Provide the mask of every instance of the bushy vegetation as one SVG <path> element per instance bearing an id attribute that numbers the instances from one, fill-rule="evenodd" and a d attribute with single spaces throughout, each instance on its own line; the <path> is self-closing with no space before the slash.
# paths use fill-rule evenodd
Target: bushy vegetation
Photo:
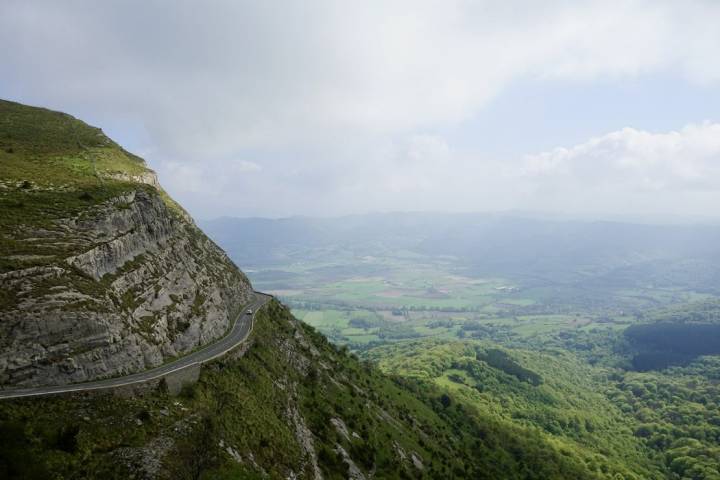
<path id="1" fill-rule="evenodd" d="M 717 409 L 720 399 L 720 389 L 716 383 L 720 375 L 720 363 L 717 358 L 705 358 L 684 368 L 677 367 L 659 372 L 628 372 L 619 376 L 608 388 L 608 396 L 620 409 L 633 417 L 635 421 L 634 435 L 657 453 L 658 461 L 666 466 L 668 478 L 703 480 L 720 480 L 720 416 Z"/>
<path id="2" fill-rule="evenodd" d="M 384 372 L 408 378 L 418 379 L 444 391 L 456 402 L 478 411 L 486 420 L 512 427 L 520 426 L 534 432 L 542 441 L 559 446 L 566 455 L 586 465 L 588 469 L 602 475 L 618 474 L 626 478 L 662 478 L 662 466 L 653 464 L 648 457 L 650 452 L 633 434 L 634 419 L 625 414 L 602 393 L 607 385 L 602 374 L 569 353 L 549 355 L 528 350 L 501 350 L 486 342 L 469 341 L 453 342 L 425 340 L 378 347 L 367 352 L 368 357 L 377 362 Z"/>

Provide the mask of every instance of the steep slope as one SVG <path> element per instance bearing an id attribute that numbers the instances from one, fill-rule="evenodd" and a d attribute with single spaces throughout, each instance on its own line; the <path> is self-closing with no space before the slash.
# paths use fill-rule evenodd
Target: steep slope
<path id="1" fill-rule="evenodd" d="M 592 456 L 579 455 L 533 429 L 498 421 L 470 404 L 454 399 L 434 384 L 385 375 L 369 363 L 363 363 L 290 315 L 286 308 L 274 300 L 257 314 L 253 330 L 243 347 L 202 367 L 200 381 L 173 398 L 162 385 L 131 396 L 122 390 L 0 401 L 0 478 L 237 479 L 249 478 L 368 479 L 432 478 L 445 479 L 605 479 L 638 478 L 631 473 L 600 467 Z M 4 386 L 80 381 L 142 369 L 157 364 L 220 336 L 252 292 L 247 280 L 218 247 L 202 234 L 183 210 L 167 197 L 144 162 L 123 150 L 97 130 L 67 115 L 0 101 L 0 293 L 0 382 Z"/>
<path id="2" fill-rule="evenodd" d="M 595 368 L 580 359 L 573 352 L 556 350 L 551 353 L 520 349 L 499 349 L 495 343 L 474 340 L 448 341 L 426 339 L 376 347 L 364 353 L 383 371 L 392 375 L 422 380 L 447 392 L 457 402 L 474 408 L 499 422 L 534 429 L 540 437 L 554 444 L 569 456 L 582 459 L 596 470 L 631 478 L 633 474 L 644 479 L 666 478 L 662 459 L 657 458 L 634 433 L 640 425 L 623 409 L 619 408 L 606 393 L 612 388 L 607 378 L 620 375 L 619 371 Z"/>
<path id="3" fill-rule="evenodd" d="M 502 426 L 447 398 L 431 387 L 390 378 L 331 344 L 310 327 L 295 320 L 286 308 L 274 301 L 260 312 L 246 348 L 204 368 L 199 382 L 174 399 L 161 391 L 150 391 L 138 397 L 124 398 L 102 393 L 0 402 L 0 478 L 48 478 L 51 471 L 56 478 L 281 479 L 370 479 L 428 478 L 441 479 L 619 479 L 613 472 L 603 472 L 544 439 L 533 430 Z"/>
<path id="4" fill-rule="evenodd" d="M 89 380 L 131 372 L 154 366 L 222 336 L 253 291 L 247 279 L 228 258 L 161 189 L 154 174 L 141 159 L 123 150 L 99 130 L 65 114 L 0 100 L 0 330 L 0 386 L 54 384 Z"/>

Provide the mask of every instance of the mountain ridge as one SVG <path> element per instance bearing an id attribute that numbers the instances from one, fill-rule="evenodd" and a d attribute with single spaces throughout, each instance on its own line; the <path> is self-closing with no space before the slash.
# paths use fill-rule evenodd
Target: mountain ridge
<path id="1" fill-rule="evenodd" d="M 4 286 L 0 316 L 0 385 L 7 387 L 79 382 L 151 368 L 222 336 L 252 293 L 250 282 L 218 247 L 200 231 L 188 214 L 163 191 L 154 172 L 138 157 L 127 152 L 97 129 L 65 114 L 4 101 L 0 103 L 0 203 L 3 207 L 0 268 L 0 282 Z"/>

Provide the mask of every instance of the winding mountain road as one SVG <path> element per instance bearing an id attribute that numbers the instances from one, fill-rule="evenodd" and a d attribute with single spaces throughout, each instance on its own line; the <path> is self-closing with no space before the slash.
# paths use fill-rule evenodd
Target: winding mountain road
<path id="1" fill-rule="evenodd" d="M 202 364 L 223 355 L 247 339 L 253 328 L 255 314 L 273 297 L 266 294 L 255 292 L 255 299 L 251 304 L 247 305 L 236 319 L 231 331 L 219 340 L 189 354 L 155 368 L 123 376 L 81 383 L 55 386 L 43 386 L 0 390 L 0 399 L 6 399 L 46 395 L 70 392 L 78 392 L 113 388 L 140 383 L 159 378 L 188 367 L 194 364 Z M 248 309 L 252 309 L 252 314 L 246 313 Z"/>

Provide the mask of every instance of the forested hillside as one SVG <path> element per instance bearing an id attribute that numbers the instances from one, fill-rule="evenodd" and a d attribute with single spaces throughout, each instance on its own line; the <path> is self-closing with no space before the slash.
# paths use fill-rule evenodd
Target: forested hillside
<path id="1" fill-rule="evenodd" d="M 575 457 L 591 457 L 602 470 L 612 469 L 646 478 L 716 480 L 720 478 L 720 415 L 716 408 L 720 401 L 720 361 L 717 356 L 701 356 L 710 352 L 699 348 L 717 349 L 720 339 L 707 331 L 716 327 L 716 322 L 718 310 L 716 301 L 649 312 L 640 324 L 623 331 L 609 332 L 598 329 L 512 341 L 514 347 L 498 349 L 497 343 L 478 340 L 453 341 L 427 340 L 400 343 L 372 348 L 364 353 L 388 373 L 429 383 L 445 392 L 453 401 L 472 406 L 502 422 L 534 428 L 543 438 L 561 445 Z M 645 358 L 650 352 L 654 354 L 655 363 L 637 371 L 638 357 Z M 700 334 L 691 327 L 702 327 L 703 342 L 693 342 Z M 688 344 L 697 348 L 688 354 Z"/>

